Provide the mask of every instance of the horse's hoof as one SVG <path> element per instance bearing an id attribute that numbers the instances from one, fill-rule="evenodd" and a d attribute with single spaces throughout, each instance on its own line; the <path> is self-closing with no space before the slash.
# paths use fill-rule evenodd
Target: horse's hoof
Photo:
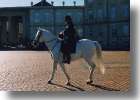
<path id="1" fill-rule="evenodd" d="M 94 81 L 87 81 L 87 84 L 90 84 Z"/>
<path id="2" fill-rule="evenodd" d="M 52 83 L 50 79 L 48 82 L 48 84 L 51 84 Z"/>
<path id="3" fill-rule="evenodd" d="M 70 82 L 66 82 L 68 83 L 66 85 L 70 86 L 71 85 Z"/>

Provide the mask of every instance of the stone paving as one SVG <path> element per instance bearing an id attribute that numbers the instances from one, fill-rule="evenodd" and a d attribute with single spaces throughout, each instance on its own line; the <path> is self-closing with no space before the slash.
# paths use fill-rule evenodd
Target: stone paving
<path id="1" fill-rule="evenodd" d="M 87 66 L 83 61 L 83 60 L 74 61 L 70 66 L 66 64 L 66 69 L 71 78 L 72 82 L 72 86 L 68 86 L 64 83 L 66 83 L 66 78 L 60 68 L 59 65 L 53 83 L 55 84 L 48 84 L 47 82 L 51 74 L 52 68 L 52 62 L 50 54 L 46 51 L 0 51 L 0 90 L 3 91 L 55 91 L 91 91 L 95 92 L 106 91 L 119 91 L 126 92 L 129 90 L 131 81 L 130 77 L 131 77 L 130 59 L 129 52 L 125 51 L 111 52 L 107 51 L 103 52 L 103 57 L 104 63 L 106 67 L 106 72 L 103 76 L 97 68 L 94 73 L 93 78 L 94 76 L 93 83 L 89 85 L 85 83 L 89 75 L 88 73 L 89 73 Z"/>

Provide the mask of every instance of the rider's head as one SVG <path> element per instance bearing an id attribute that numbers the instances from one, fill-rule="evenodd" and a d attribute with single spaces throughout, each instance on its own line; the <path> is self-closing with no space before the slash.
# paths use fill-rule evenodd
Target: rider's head
<path id="1" fill-rule="evenodd" d="M 72 19 L 70 15 L 66 15 L 65 17 L 65 21 L 68 22 L 72 21 Z"/>

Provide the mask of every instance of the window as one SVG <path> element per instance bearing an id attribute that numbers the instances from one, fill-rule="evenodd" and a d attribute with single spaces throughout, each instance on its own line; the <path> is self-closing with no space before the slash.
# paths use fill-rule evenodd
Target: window
<path id="1" fill-rule="evenodd" d="M 116 18 L 116 7 L 112 7 L 111 10 L 111 18 L 114 19 Z"/>
<path id="2" fill-rule="evenodd" d="M 92 22 L 93 20 L 93 12 L 91 11 L 88 12 L 89 22 Z"/>
<path id="3" fill-rule="evenodd" d="M 123 33 L 125 34 L 129 33 L 129 26 L 128 25 L 124 25 L 123 28 Z"/>
<path id="4" fill-rule="evenodd" d="M 40 22 L 40 20 L 39 16 L 40 18 L 39 13 L 36 13 L 33 15 L 34 17 L 35 24 L 36 23 Z"/>
<path id="5" fill-rule="evenodd" d="M 42 19 L 42 22 L 46 22 L 47 24 L 52 24 L 53 21 L 53 15 L 50 13 L 49 12 L 46 12 L 44 13 L 44 18 Z M 43 14 L 42 14 L 43 15 Z M 42 17 L 43 17 L 43 16 Z"/>
<path id="6" fill-rule="evenodd" d="M 77 12 L 76 14 L 76 11 L 73 15 L 74 22 L 77 23 L 82 23 L 82 13 L 81 12 Z"/>
<path id="7" fill-rule="evenodd" d="M 96 15 L 97 17 L 96 12 L 97 11 L 94 11 L 93 14 L 94 20 L 96 20 Z"/>
<path id="8" fill-rule="evenodd" d="M 97 0 L 88 0 L 88 4 L 91 5 Z"/>
<path id="9" fill-rule="evenodd" d="M 97 16 L 100 18 L 104 17 L 103 16 L 103 10 L 101 9 L 100 8 L 97 12 Z"/>
<path id="10" fill-rule="evenodd" d="M 19 30 L 18 29 L 19 33 L 23 33 L 23 23 L 20 22 L 19 24 L 18 22 Z"/>
<path id="11" fill-rule="evenodd" d="M 56 23 L 58 24 L 62 24 L 63 22 L 64 16 L 65 16 L 63 11 L 59 11 L 57 12 L 56 13 Z"/>
<path id="12" fill-rule="evenodd" d="M 112 37 L 116 37 L 118 32 L 117 29 L 117 25 L 115 24 L 112 25 L 112 31 L 111 29 L 112 33 Z"/>
<path id="13" fill-rule="evenodd" d="M 129 6 L 127 5 L 123 5 L 123 15 L 126 17 L 130 16 L 129 15 Z"/>

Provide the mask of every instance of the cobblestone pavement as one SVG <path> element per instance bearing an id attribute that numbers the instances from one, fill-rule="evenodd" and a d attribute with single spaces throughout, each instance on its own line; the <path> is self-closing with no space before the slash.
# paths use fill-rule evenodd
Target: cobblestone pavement
<path id="1" fill-rule="evenodd" d="M 57 72 L 55 76 L 55 78 L 53 82 L 55 84 L 48 84 L 47 82 L 51 74 L 52 68 L 52 61 L 50 56 L 48 52 L 46 51 L 0 51 L 0 90 L 11 91 L 92 91 L 96 92 L 105 91 L 120 91 L 127 92 L 129 89 L 131 80 L 130 79 L 131 73 L 130 75 L 131 70 L 130 65 L 130 59 L 129 52 L 124 51 L 116 52 L 103 52 L 103 57 L 104 63 L 106 67 L 106 72 L 103 76 L 98 69 L 98 67 L 95 71 L 94 75 L 93 84 L 88 85 L 87 83 L 86 85 L 86 81 L 89 75 L 88 73 L 88 69 L 82 60 L 72 62 L 71 66 L 66 65 L 66 67 L 67 71 L 71 78 L 72 82 L 72 86 L 69 86 L 65 85 L 66 81 L 66 79 L 60 67 L 58 66 Z"/>

